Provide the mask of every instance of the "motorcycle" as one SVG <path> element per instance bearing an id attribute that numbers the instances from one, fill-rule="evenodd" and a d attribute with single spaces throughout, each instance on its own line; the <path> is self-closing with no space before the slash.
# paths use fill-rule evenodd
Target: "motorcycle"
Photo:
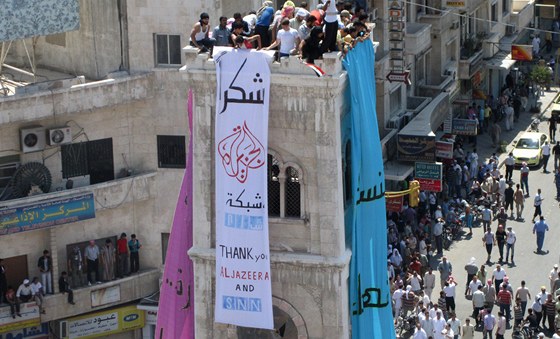
<path id="1" fill-rule="evenodd" d="M 530 130 L 533 132 L 539 132 L 539 124 L 541 123 L 540 119 L 536 118 L 534 118 L 531 122 L 530 126 Z"/>

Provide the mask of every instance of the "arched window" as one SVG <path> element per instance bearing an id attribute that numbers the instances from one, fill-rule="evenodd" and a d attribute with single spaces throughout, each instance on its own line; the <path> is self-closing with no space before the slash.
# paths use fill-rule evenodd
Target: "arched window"
<path id="1" fill-rule="evenodd" d="M 285 217 L 301 217 L 301 193 L 299 173 L 294 167 L 288 167 L 286 170 L 285 193 Z"/>
<path id="2" fill-rule="evenodd" d="M 280 183 L 279 179 L 280 169 L 278 161 L 272 154 L 268 154 L 268 210 L 269 216 L 276 217 L 280 217 L 280 208 L 281 210 L 280 201 Z"/>

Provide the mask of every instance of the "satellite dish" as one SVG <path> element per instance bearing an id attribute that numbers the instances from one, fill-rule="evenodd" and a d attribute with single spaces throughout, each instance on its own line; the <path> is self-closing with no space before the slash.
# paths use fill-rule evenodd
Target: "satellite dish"
<path id="1" fill-rule="evenodd" d="M 0 200 L 8 200 L 27 197 L 31 191 L 33 186 L 37 186 L 44 193 L 49 192 L 52 184 L 52 177 L 48 168 L 43 164 L 36 162 L 29 162 L 19 167 L 16 171 L 2 194 L 0 194 Z"/>

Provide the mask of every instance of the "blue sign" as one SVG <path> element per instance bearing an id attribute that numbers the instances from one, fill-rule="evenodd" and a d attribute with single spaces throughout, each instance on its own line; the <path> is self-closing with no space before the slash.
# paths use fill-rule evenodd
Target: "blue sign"
<path id="1" fill-rule="evenodd" d="M 93 193 L 89 194 L 48 201 L 25 206 L 20 206 L 12 208 L 7 208 L 0 210 L 0 235 L 3 235 L 27 231 L 35 230 L 88 219 L 95 218 L 95 210 Z"/>

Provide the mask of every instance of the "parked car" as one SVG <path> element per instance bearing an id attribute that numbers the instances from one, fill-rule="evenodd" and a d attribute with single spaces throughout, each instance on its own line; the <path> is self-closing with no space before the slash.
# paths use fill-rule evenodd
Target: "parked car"
<path id="1" fill-rule="evenodd" d="M 526 162 L 528 166 L 540 166 L 542 159 L 542 147 L 548 139 L 547 135 L 543 133 L 533 132 L 524 132 L 521 136 L 516 142 L 513 151 L 512 151 L 515 162 L 516 165 L 520 165 L 524 162 Z"/>

